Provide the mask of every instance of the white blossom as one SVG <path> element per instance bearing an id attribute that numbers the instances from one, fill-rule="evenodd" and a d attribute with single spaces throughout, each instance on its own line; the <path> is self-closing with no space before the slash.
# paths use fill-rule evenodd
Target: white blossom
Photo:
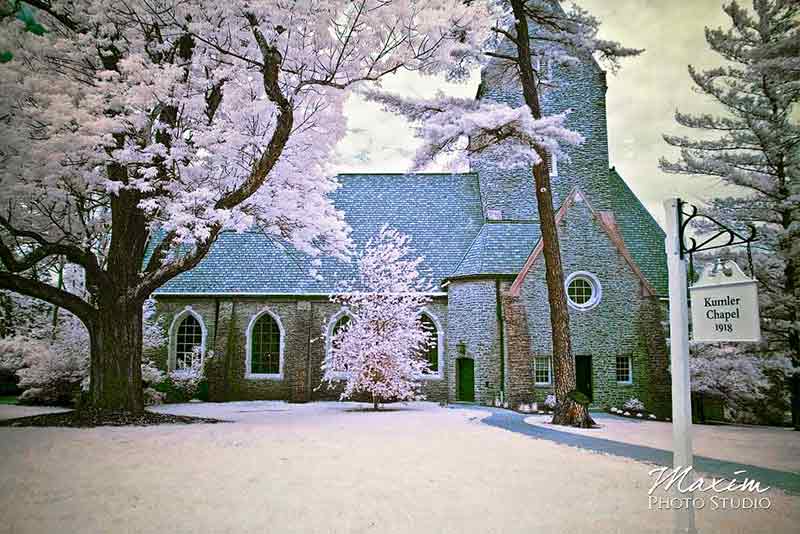
<path id="1" fill-rule="evenodd" d="M 345 381 L 341 399 L 352 398 L 358 394 L 370 394 L 376 407 L 381 402 L 392 400 L 417 400 L 425 398 L 420 391 L 420 378 L 430 367 L 422 355 L 430 343 L 435 343 L 421 322 L 421 311 L 429 301 L 432 284 L 417 271 L 423 258 L 413 257 L 409 237 L 384 225 L 375 238 L 371 239 L 358 257 L 358 280 L 351 281 L 342 293 L 335 295 L 331 300 L 349 309 L 353 318 L 332 337 L 328 357 L 323 364 L 323 381 L 332 388 Z"/>

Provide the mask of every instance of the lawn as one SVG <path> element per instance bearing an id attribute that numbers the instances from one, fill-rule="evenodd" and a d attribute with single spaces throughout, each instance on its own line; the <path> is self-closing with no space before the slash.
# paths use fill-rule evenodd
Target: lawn
<path id="1" fill-rule="evenodd" d="M 353 404 L 334 403 L 290 404 L 274 402 L 239 402 L 160 406 L 157 411 L 225 419 L 230 423 L 82 429 L 48 428 L 0 428 L 0 508 L 3 512 L 0 533 L 82 532 L 178 533 L 417 534 L 556 533 L 641 534 L 672 531 L 672 511 L 648 509 L 649 466 L 626 458 L 607 456 L 492 427 L 480 421 L 488 412 L 476 409 L 444 409 L 432 403 L 415 403 L 375 413 Z M 759 511 L 702 509 L 697 515 L 698 530 L 704 534 L 794 533 L 800 521 L 800 498 L 770 489 L 771 509 Z"/>
<path id="2" fill-rule="evenodd" d="M 17 396 L 0 396 L 0 405 L 16 405 L 17 403 Z"/>

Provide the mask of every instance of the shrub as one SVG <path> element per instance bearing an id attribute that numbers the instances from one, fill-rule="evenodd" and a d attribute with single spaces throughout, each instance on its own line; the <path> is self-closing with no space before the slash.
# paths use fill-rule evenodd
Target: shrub
<path id="1" fill-rule="evenodd" d="M 78 393 L 89 391 L 89 338 L 88 331 L 78 318 L 64 310 L 60 310 L 57 327 L 53 328 L 49 318 L 32 326 L 22 335 L 0 339 L 0 373 L 13 369 L 19 379 L 19 389 L 34 390 L 23 394 L 20 401 L 32 404 L 47 404 L 70 405 L 76 402 Z M 160 317 L 156 316 L 154 303 L 148 299 L 143 308 L 143 348 L 150 349 L 165 343 Z M 144 383 L 150 386 L 164 379 L 164 373 L 157 369 L 151 361 L 145 360 L 142 365 L 142 375 Z M 81 399 L 80 405 L 90 403 L 88 394 Z"/>
<path id="2" fill-rule="evenodd" d="M 144 400 L 144 405 L 149 406 L 163 404 L 166 399 L 166 394 L 155 389 L 151 387 L 146 387 L 143 392 Z"/>
<path id="3" fill-rule="evenodd" d="M 181 403 L 186 402 L 191 399 L 186 397 L 185 392 L 177 387 L 169 375 L 168 374 L 163 381 L 155 385 L 152 389 L 163 394 L 163 401 L 166 403 Z"/>
<path id="4" fill-rule="evenodd" d="M 639 412 L 644 412 L 646 411 L 644 403 L 637 398 L 630 398 L 624 403 L 623 407 L 625 410 L 638 413 Z"/>
<path id="5" fill-rule="evenodd" d="M 26 390 L 20 398 L 21 402 L 32 404 L 42 404 L 71 405 L 81 389 L 81 385 L 88 373 L 88 361 L 78 352 L 67 351 L 56 354 L 49 346 L 36 342 L 28 341 L 27 345 L 32 345 L 24 360 L 25 367 L 16 372 L 20 378 L 19 387 Z"/>
<path id="6" fill-rule="evenodd" d="M 204 370 L 201 356 L 198 348 L 195 352 L 191 366 L 184 369 L 179 369 L 169 372 L 163 380 L 155 384 L 155 389 L 160 392 L 165 394 L 165 401 L 169 403 L 175 403 L 186 402 L 201 395 L 208 399 L 208 384 L 204 377 Z"/>
<path id="7" fill-rule="evenodd" d="M 146 359 L 141 365 L 142 380 L 145 387 L 150 386 L 151 387 L 164 381 L 167 375 L 162 370 L 158 368 L 152 360 Z"/>
<path id="8" fill-rule="evenodd" d="M 9 378 L 13 378 L 16 374 L 24 365 L 24 358 L 36 349 L 30 344 L 25 342 L 25 338 L 16 337 L 0 338 L 0 378 L 4 379 Z"/>
<path id="9" fill-rule="evenodd" d="M 544 404 L 547 408 L 552 410 L 556 408 L 557 402 L 556 396 L 552 394 L 548 394 L 545 399 Z"/>

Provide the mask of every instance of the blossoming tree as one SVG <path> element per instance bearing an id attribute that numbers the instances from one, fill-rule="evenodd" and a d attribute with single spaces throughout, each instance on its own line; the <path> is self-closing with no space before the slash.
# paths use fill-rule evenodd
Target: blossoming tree
<path id="1" fill-rule="evenodd" d="M 332 149 L 345 131 L 342 105 L 353 83 L 374 81 L 401 69 L 446 70 L 460 48 L 473 46 L 472 30 L 484 22 L 458 0 L 423 2 L 408 0 L 209 1 L 205 0 L 24 0 L 45 31 L 40 35 L 26 31 L 24 23 L 7 16 L 0 21 L 0 49 L 11 59 L 0 66 L 0 119 L 4 133 L 0 141 L 0 288 L 38 298 L 70 311 L 86 325 L 91 338 L 91 394 L 96 408 L 142 411 L 141 360 L 142 302 L 163 283 L 199 264 L 221 232 L 258 228 L 312 256 L 327 254 L 345 256 L 349 250 L 347 226 L 327 196 L 337 185 L 327 165 Z M 84 299 L 27 275 L 40 263 L 56 256 L 85 270 L 89 297 Z"/>
<path id="2" fill-rule="evenodd" d="M 333 387 L 345 381 L 341 399 L 353 398 L 357 394 L 370 394 L 376 411 L 383 400 L 416 400 L 424 398 L 419 391 L 421 375 L 429 370 L 429 363 L 423 356 L 429 344 L 436 342 L 423 326 L 421 312 L 430 299 L 428 295 L 432 290 L 431 282 L 420 276 L 418 268 L 423 258 L 413 258 L 409 237 L 391 228 L 383 227 L 376 238 L 371 239 L 358 259 L 358 281 L 331 299 L 348 309 L 353 318 L 333 334 L 329 356 L 323 364 L 323 382 Z"/>
<path id="3" fill-rule="evenodd" d="M 490 4 L 494 8 L 491 38 L 460 56 L 462 73 L 475 64 L 485 66 L 487 74 L 501 81 L 521 88 L 524 104 L 518 107 L 496 102 L 439 97 L 432 99 L 407 99 L 376 91 L 367 92 L 367 97 L 419 124 L 418 134 L 424 142 L 417 155 L 417 164 L 422 165 L 443 152 L 466 149 L 470 154 L 493 150 L 495 160 L 517 168 L 521 166 L 530 170 L 534 181 L 545 263 L 552 337 L 555 390 L 558 400 L 552 423 L 588 427 L 594 424 L 586 408 L 568 398 L 577 386 L 570 338 L 569 317 L 547 158 L 569 158 L 565 147 L 583 142 L 583 136 L 566 126 L 568 112 L 546 116 L 540 102 L 540 94 L 556 81 L 546 81 L 533 59 L 536 55 L 564 65 L 581 61 L 593 61 L 593 56 L 616 68 L 620 58 L 635 55 L 640 52 L 597 37 L 599 21 L 577 6 L 565 12 L 560 0 L 501 0 Z M 483 9 L 477 1 L 472 3 L 476 9 Z M 546 66 L 546 59 L 538 64 Z"/>

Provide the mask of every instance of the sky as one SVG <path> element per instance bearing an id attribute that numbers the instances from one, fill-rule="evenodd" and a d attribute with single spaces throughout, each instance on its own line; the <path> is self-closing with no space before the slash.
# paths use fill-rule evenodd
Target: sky
<path id="1" fill-rule="evenodd" d="M 578 0 L 577 4 L 601 19 L 601 37 L 617 40 L 627 46 L 646 50 L 641 56 L 624 60 L 620 72 L 608 75 L 607 105 L 610 161 L 659 222 L 664 222 L 662 200 L 675 196 L 697 203 L 725 191 L 715 179 L 666 174 L 658 170 L 659 157 L 675 158 L 677 153 L 662 140 L 662 133 L 686 133 L 673 120 L 675 110 L 701 112 L 719 109 L 709 97 L 694 91 L 687 70 L 688 64 L 705 68 L 718 65 L 722 59 L 709 49 L 704 37 L 704 27 L 728 27 L 728 18 L 722 10 L 723 0 Z M 377 105 L 353 96 L 347 104 L 348 136 L 339 144 L 338 172 L 408 172 L 418 142 L 406 120 L 381 110 Z M 432 96 L 440 90 L 453 96 L 474 97 L 480 79 L 477 72 L 467 84 L 450 84 L 441 79 L 403 72 L 385 80 L 384 89 L 409 96 Z"/>

